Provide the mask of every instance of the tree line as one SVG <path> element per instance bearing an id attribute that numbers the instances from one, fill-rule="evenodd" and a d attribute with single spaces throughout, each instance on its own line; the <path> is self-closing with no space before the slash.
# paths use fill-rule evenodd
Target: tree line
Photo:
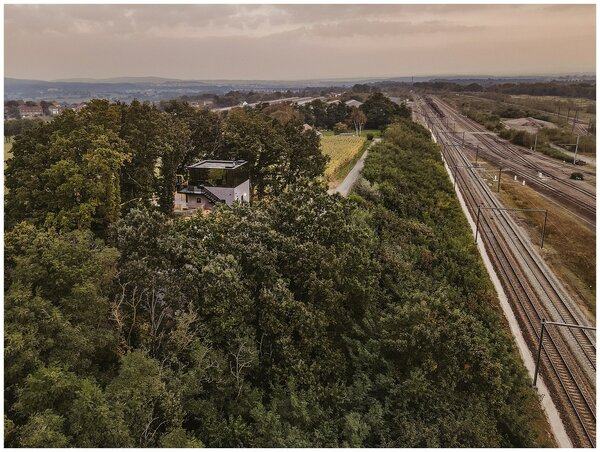
<path id="1" fill-rule="evenodd" d="M 319 99 L 313 101 L 297 108 L 303 115 L 305 122 L 315 127 L 325 129 L 333 129 L 338 124 L 342 123 L 354 129 L 358 129 L 358 123 L 362 124 L 361 128 L 376 129 L 382 129 L 393 122 L 401 118 L 409 118 L 411 113 L 409 108 L 404 104 L 399 105 L 393 102 L 381 92 L 377 91 L 369 95 L 365 101 L 358 107 L 349 107 L 343 102 L 326 103 Z"/>
<path id="2" fill-rule="evenodd" d="M 333 447 L 539 446 L 548 442 L 535 426 L 542 423 L 538 402 L 503 322 L 497 303 L 440 160 L 439 150 L 422 127 L 403 119 L 386 129 L 385 144 L 375 146 L 368 156 L 362 180 L 351 199 L 328 195 L 321 178 L 325 160 L 313 151 L 315 135 L 303 132 L 295 120 L 284 123 L 260 111 L 238 110 L 223 119 L 176 102 L 163 111 L 136 102 L 129 106 L 95 101 L 80 113 L 69 112 L 15 139 L 15 158 L 8 163 L 5 250 L 5 445 L 12 447 Z M 203 154 L 226 151 L 249 160 L 265 194 L 252 204 L 218 205 L 210 215 L 179 219 L 147 201 L 151 192 L 167 197 L 174 168 Z"/>
<path id="3" fill-rule="evenodd" d="M 291 181 L 304 178 L 313 178 L 323 173 L 327 159 L 320 152 L 318 136 L 312 131 L 305 131 L 298 120 L 283 122 L 254 109 L 236 109 L 224 117 L 210 111 L 194 109 L 185 103 L 171 102 L 161 111 L 153 105 L 134 102 L 129 105 L 94 99 L 82 112 L 67 111 L 48 123 L 37 123 L 15 138 L 12 149 L 13 157 L 7 161 L 6 176 L 7 195 L 5 209 L 7 227 L 26 219 L 36 225 L 61 229 L 90 229 L 101 236 L 119 218 L 121 213 L 137 205 L 151 206 L 155 200 L 166 215 L 172 213 L 177 176 L 186 166 L 201 158 L 239 159 L 248 161 L 253 190 L 258 197 L 272 196 L 284 190 Z"/>
<path id="4" fill-rule="evenodd" d="M 592 99 L 596 100 L 596 84 L 589 82 L 563 82 L 559 81 L 520 83 L 496 83 L 485 85 L 478 83 L 463 84 L 450 81 L 434 81 L 430 82 L 417 82 L 413 84 L 414 88 L 428 92 L 432 91 L 441 92 L 477 92 L 498 93 L 518 95 L 545 96 L 570 97 Z"/>

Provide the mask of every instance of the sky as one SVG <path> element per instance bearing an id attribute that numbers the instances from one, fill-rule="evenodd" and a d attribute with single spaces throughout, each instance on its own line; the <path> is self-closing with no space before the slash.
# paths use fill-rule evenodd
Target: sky
<path id="1" fill-rule="evenodd" d="M 89 77 L 93 78 L 153 76 L 193 80 L 286 80 L 441 75 L 529 75 L 595 72 L 595 5 L 5 5 L 5 76 L 41 80 Z"/>

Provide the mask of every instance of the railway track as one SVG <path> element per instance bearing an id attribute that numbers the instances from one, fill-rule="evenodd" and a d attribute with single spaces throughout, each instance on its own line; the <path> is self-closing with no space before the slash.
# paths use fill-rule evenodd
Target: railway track
<path id="1" fill-rule="evenodd" d="M 465 150 L 474 155 L 476 151 L 476 146 L 479 145 L 479 153 L 483 158 L 500 167 L 507 172 L 525 180 L 538 191 L 554 200 L 567 209 L 581 217 L 593 227 L 596 223 L 596 194 L 592 189 L 570 180 L 562 172 L 562 164 L 555 160 L 514 145 L 497 137 L 479 124 L 461 115 L 451 107 L 437 99 L 428 98 L 430 102 L 435 104 L 438 111 L 432 109 L 438 116 L 444 120 L 448 129 L 452 121 L 454 128 L 458 123 L 461 128 L 469 134 L 469 140 L 464 140 Z M 458 131 L 453 138 L 455 142 L 462 142 Z M 544 177 L 539 177 L 540 172 Z"/>
<path id="2" fill-rule="evenodd" d="M 433 101 L 424 102 L 419 98 L 415 105 L 428 120 L 429 126 L 441 147 L 443 156 L 447 164 L 454 169 L 454 177 L 472 217 L 476 217 L 479 210 L 481 237 L 500 279 L 527 343 L 533 353 L 537 349 L 542 319 L 581 324 L 582 316 L 577 312 L 561 284 L 557 281 L 513 219 L 506 211 L 496 210 L 502 206 L 485 181 L 471 168 L 470 160 L 459 149 L 456 136 L 448 132 L 443 122 L 444 109 L 432 107 Z M 542 376 L 552 395 L 567 431 L 576 447 L 595 447 L 596 437 L 595 398 L 595 376 L 596 362 L 595 333 L 579 330 L 560 331 L 553 329 L 544 343 L 541 366 Z M 481 205 L 492 208 L 481 211 Z"/>

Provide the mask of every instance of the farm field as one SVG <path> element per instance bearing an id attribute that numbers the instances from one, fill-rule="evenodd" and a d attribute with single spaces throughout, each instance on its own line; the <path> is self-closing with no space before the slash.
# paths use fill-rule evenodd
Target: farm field
<path id="1" fill-rule="evenodd" d="M 337 186 L 344 178 L 350 170 L 353 163 L 359 158 L 367 143 L 366 134 L 360 137 L 352 136 L 329 136 L 325 135 L 321 137 L 321 148 L 323 153 L 331 158 L 325 172 L 330 188 Z"/>

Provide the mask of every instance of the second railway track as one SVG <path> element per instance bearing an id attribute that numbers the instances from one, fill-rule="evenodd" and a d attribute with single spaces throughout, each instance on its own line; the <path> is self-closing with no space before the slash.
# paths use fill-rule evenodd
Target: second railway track
<path id="1" fill-rule="evenodd" d="M 477 151 L 473 140 L 479 147 L 479 152 L 482 157 L 504 170 L 525 180 L 538 191 L 579 216 L 592 226 L 596 224 L 596 195 L 594 190 L 571 180 L 561 172 L 563 163 L 545 156 L 514 145 L 497 137 L 482 126 L 456 112 L 453 108 L 437 99 L 428 98 L 427 104 L 440 119 L 443 127 L 445 121 L 447 130 L 452 122 L 454 131 L 457 123 L 470 135 L 469 140 L 464 140 L 465 150 L 473 154 Z M 460 132 L 448 133 L 455 143 L 461 142 Z M 540 172 L 543 177 L 539 177 Z"/>
<path id="2" fill-rule="evenodd" d="M 442 149 L 443 155 L 449 166 L 455 167 L 454 177 L 473 219 L 477 214 L 478 208 L 483 205 L 493 208 L 480 215 L 481 237 L 508 297 L 525 339 L 532 352 L 537 346 L 542 319 L 557 320 L 569 323 L 581 323 L 581 316 L 574 307 L 566 292 L 533 248 L 530 242 L 506 211 L 496 210 L 502 206 L 484 180 L 471 169 L 471 161 L 458 149 L 457 137 L 448 132 L 443 122 L 444 113 L 430 98 L 425 102 L 417 98 L 416 106 L 428 120 L 429 125 Z M 595 368 L 596 364 L 595 333 L 579 330 L 559 331 L 552 329 L 543 345 L 542 367 L 543 379 L 553 395 L 553 399 L 573 444 L 578 447 L 595 447 L 596 435 L 595 400 Z"/>

